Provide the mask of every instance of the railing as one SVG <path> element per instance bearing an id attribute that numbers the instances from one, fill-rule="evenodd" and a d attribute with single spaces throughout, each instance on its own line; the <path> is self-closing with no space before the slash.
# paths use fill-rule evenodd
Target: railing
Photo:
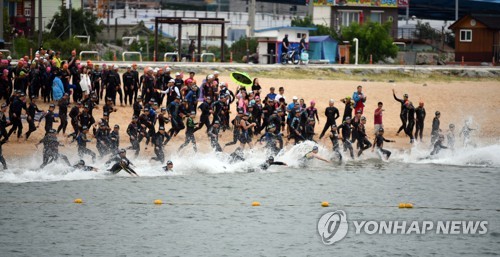
<path id="1" fill-rule="evenodd" d="M 201 56 L 200 61 L 202 62 L 206 61 L 204 62 L 209 62 L 206 60 L 203 59 L 210 56 L 212 57 L 212 62 L 215 62 L 215 54 L 213 53 L 205 53 L 201 54 Z"/>
<path id="2" fill-rule="evenodd" d="M 79 54 L 80 60 L 84 60 L 83 55 L 90 55 L 96 57 L 95 59 L 89 58 L 89 60 L 93 60 L 96 61 L 94 60 L 100 61 L 100 56 L 98 52 L 96 51 L 81 51 Z"/>
<path id="3" fill-rule="evenodd" d="M 169 60 L 172 61 L 176 61 L 178 57 L 178 52 L 166 52 L 164 55 L 164 62 L 167 62 L 168 61 L 168 57 L 171 56 L 173 57 Z"/>
<path id="4" fill-rule="evenodd" d="M 123 52 L 122 55 L 122 60 L 125 61 L 126 61 L 125 58 L 126 55 L 134 55 L 139 56 L 139 61 L 142 62 L 142 54 L 139 52 Z"/>

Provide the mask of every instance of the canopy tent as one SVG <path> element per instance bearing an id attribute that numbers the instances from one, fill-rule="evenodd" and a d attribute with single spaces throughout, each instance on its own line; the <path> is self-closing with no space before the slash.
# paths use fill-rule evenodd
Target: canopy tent
<path id="1" fill-rule="evenodd" d="M 311 36 L 309 39 L 309 59 L 312 61 L 317 61 L 321 60 L 324 61 L 328 61 L 328 63 L 335 63 L 337 58 L 337 50 L 338 42 L 329 36 Z"/>

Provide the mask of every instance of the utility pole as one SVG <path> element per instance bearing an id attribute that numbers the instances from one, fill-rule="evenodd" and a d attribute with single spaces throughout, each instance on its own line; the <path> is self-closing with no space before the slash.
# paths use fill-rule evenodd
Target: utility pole
<path id="1" fill-rule="evenodd" d="M 455 20 L 458 20 L 459 12 L 459 0 L 456 0 L 455 3 L 456 7 L 455 5 Z"/>
<path id="2" fill-rule="evenodd" d="M 38 8 L 39 6 L 38 13 L 38 26 L 39 30 L 38 39 L 38 46 L 41 47 L 42 43 L 43 30 L 42 13 L 42 0 L 39 0 L 38 3 Z M 2 9 L 1 8 L 3 14 L 3 7 Z"/>
<path id="3" fill-rule="evenodd" d="M 4 41 L 3 35 L 4 37 L 4 33 L 3 26 L 4 26 L 3 21 L 4 20 L 3 17 L 3 10 L 4 4 L 3 0 L 0 0 L 0 40 Z"/>
<path id="4" fill-rule="evenodd" d="M 69 2 L 69 37 L 71 40 L 72 36 L 72 0 L 68 0 Z"/>
<path id="5" fill-rule="evenodd" d="M 248 18 L 249 32 L 249 36 L 252 37 L 254 36 L 255 24 L 255 20 L 256 10 L 255 12 L 256 6 L 256 0 L 250 0 L 248 12 Z"/>

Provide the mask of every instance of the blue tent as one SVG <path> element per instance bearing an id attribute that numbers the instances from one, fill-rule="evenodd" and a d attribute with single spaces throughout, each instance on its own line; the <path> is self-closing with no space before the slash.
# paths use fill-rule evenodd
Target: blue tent
<path id="1" fill-rule="evenodd" d="M 320 60 L 328 60 L 329 63 L 334 63 L 336 62 L 338 42 L 329 36 L 311 36 L 309 39 L 309 58 L 311 61 Z"/>

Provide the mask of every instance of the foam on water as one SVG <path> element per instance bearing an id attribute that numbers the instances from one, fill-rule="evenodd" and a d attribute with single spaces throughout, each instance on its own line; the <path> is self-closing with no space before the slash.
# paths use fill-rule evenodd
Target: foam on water
<path id="1" fill-rule="evenodd" d="M 162 168 L 164 164 L 146 159 L 132 159 L 135 171 L 142 177 L 171 176 L 201 174 L 263 172 L 259 167 L 269 155 L 262 147 L 258 146 L 252 150 L 248 149 L 244 151 L 245 161 L 231 163 L 229 153 L 219 153 L 211 152 L 194 154 L 190 148 L 181 152 L 177 152 L 168 158 L 174 162 L 174 172 L 165 173 Z M 105 170 L 110 167 L 100 160 L 94 164 L 88 163 L 99 169 L 99 172 L 76 170 L 61 163 L 51 163 L 43 169 L 39 169 L 40 157 L 34 157 L 15 160 L 9 160 L 9 170 L 0 171 L 0 183 L 14 183 L 104 179 L 108 179 L 116 177 L 130 177 L 124 170 L 116 175 L 111 175 Z M 411 149 L 399 152 L 388 147 L 393 153 L 389 162 L 395 162 L 419 164 L 434 164 L 443 165 L 489 167 L 500 167 L 500 160 L 497 156 L 500 151 L 500 144 L 496 144 L 471 148 L 457 148 L 453 151 L 444 149 L 436 156 L 429 158 L 429 146 L 425 144 L 415 144 Z M 275 157 L 275 160 L 287 163 L 290 168 L 301 169 L 299 160 L 316 144 L 310 141 L 297 145 L 289 145 Z M 331 165 L 320 161 L 312 161 L 308 163 L 308 170 L 328 169 L 326 170 L 342 169 L 330 148 L 319 146 L 319 155 L 334 161 Z M 362 156 L 354 162 L 359 163 L 381 160 L 377 153 L 366 150 Z M 283 172 L 288 169 L 278 166 L 272 166 L 264 172 Z M 343 163 L 353 162 L 346 152 L 342 152 L 343 156 Z M 78 156 L 67 156 L 72 160 L 77 160 Z"/>

